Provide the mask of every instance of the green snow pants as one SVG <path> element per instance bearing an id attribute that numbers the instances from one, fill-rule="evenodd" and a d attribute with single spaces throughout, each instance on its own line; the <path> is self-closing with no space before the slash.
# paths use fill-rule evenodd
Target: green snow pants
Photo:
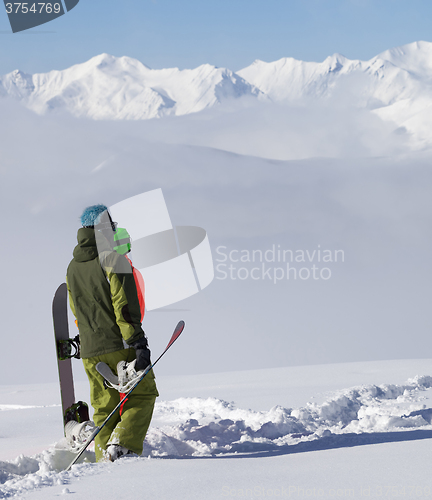
<path id="1" fill-rule="evenodd" d="M 146 375 L 124 404 L 120 414 L 118 410 L 95 438 L 95 447 L 96 461 L 103 461 L 105 457 L 105 450 L 109 444 L 118 444 L 139 455 L 142 453 L 144 439 L 151 421 L 155 400 L 158 395 L 153 370 Z M 135 349 L 126 349 L 94 357 L 82 359 L 90 384 L 91 404 L 94 409 L 94 414 L 93 418 L 95 425 L 100 426 L 120 401 L 120 393 L 114 389 L 106 389 L 103 384 L 103 377 L 97 372 L 95 367 L 98 362 L 105 362 L 115 374 L 117 363 L 122 360 L 132 361 L 135 357 Z"/>

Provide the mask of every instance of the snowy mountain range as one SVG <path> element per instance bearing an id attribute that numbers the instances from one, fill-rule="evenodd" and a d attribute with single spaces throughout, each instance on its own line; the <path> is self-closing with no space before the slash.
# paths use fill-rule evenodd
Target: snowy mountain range
<path id="1" fill-rule="evenodd" d="M 17 70 L 0 78 L 0 95 L 13 97 L 29 108 L 41 114 L 58 110 L 63 110 L 75 116 L 96 119 L 143 119 L 195 113 L 232 99 L 244 97 L 255 100 L 298 105 L 335 104 L 340 100 L 353 106 L 369 110 L 383 119 L 414 134 L 418 140 L 429 142 L 432 120 L 429 108 L 432 103 L 432 43 L 421 41 L 385 51 L 368 61 L 350 60 L 338 53 L 328 57 L 322 62 L 306 62 L 287 57 L 270 63 L 258 60 L 238 72 L 205 64 L 193 69 L 180 70 L 176 68 L 153 70 L 133 58 L 103 54 L 64 70 L 30 75 Z"/>
<path id="2" fill-rule="evenodd" d="M 0 78 L 0 94 L 12 96 L 21 101 L 28 107 L 39 113 L 62 109 L 76 116 L 97 119 L 146 119 L 171 115 L 181 115 L 198 112 L 214 105 L 228 98 L 237 98 L 241 96 L 259 97 L 261 92 L 242 78 L 229 70 L 205 64 L 193 70 L 180 70 L 176 68 L 156 70 L 152 70 L 137 60 L 127 57 L 116 57 L 106 54 L 101 54 L 82 64 L 76 65 L 62 71 L 51 71 L 47 73 L 30 75 L 17 70 Z"/>

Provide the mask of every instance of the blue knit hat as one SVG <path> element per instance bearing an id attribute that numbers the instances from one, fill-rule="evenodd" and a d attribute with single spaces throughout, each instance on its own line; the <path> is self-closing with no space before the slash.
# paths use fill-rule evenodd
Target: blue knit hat
<path id="1" fill-rule="evenodd" d="M 99 205 L 90 206 L 86 208 L 83 212 L 81 216 L 81 223 L 83 227 L 93 226 L 99 222 L 98 219 L 103 212 L 107 210 L 107 207 L 104 205 L 99 204 Z"/>

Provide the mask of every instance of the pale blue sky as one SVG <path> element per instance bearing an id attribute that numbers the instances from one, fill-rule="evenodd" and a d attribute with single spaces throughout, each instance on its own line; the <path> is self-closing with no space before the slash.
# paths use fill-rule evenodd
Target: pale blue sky
<path id="1" fill-rule="evenodd" d="M 256 59 L 271 61 L 287 56 L 305 60 L 320 61 L 337 51 L 352 59 L 368 59 L 386 49 L 418 40 L 432 41 L 432 0 L 163 0 L 80 0 L 79 4 L 70 12 L 62 17 L 28 32 L 12 34 L 6 13 L 0 5 L 0 75 L 18 68 L 27 72 L 43 72 L 53 69 L 63 69 L 104 52 L 118 56 L 127 55 L 138 59 L 152 68 L 172 67 L 191 68 L 206 63 L 238 70 L 250 64 Z"/>

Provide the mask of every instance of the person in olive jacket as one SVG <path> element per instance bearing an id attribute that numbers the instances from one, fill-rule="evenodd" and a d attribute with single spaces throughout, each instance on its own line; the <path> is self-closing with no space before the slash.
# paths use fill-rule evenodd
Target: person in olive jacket
<path id="1" fill-rule="evenodd" d="M 141 313 L 137 287 L 132 266 L 127 258 L 113 250 L 113 235 L 116 230 L 116 223 L 113 223 L 105 205 L 95 205 L 86 208 L 81 217 L 82 228 L 78 229 L 78 243 L 73 252 L 73 258 L 68 267 L 67 278 L 70 306 L 77 320 L 80 337 L 82 360 L 90 383 L 91 403 L 94 409 L 93 422 L 99 427 L 120 401 L 120 393 L 114 389 L 106 389 L 103 384 L 103 377 L 97 372 L 95 367 L 98 362 L 105 362 L 115 374 L 120 361 L 130 362 L 136 359 L 135 371 L 145 369 L 150 363 L 150 354 L 146 337 L 141 325 Z M 95 452 L 97 461 L 108 460 L 112 461 L 123 455 L 133 453 L 141 455 L 145 436 L 150 423 L 156 398 L 158 394 L 152 370 L 142 381 L 122 407 L 120 412 L 113 416 L 95 439 Z"/>

